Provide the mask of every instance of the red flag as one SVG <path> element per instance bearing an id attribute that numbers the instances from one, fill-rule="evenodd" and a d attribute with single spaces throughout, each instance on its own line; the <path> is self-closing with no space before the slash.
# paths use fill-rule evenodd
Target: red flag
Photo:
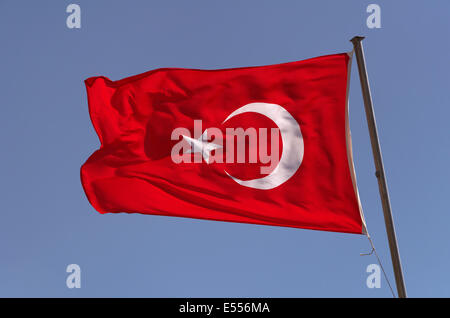
<path id="1" fill-rule="evenodd" d="M 103 77 L 93 77 L 86 80 L 90 116 L 101 143 L 100 147 L 81 168 L 81 179 L 86 194 L 93 207 L 101 213 L 112 212 L 140 213 L 270 225 L 353 233 L 363 233 L 365 228 L 354 176 L 347 111 L 347 97 L 350 57 L 345 53 L 319 57 L 302 61 L 273 65 L 219 70 L 159 69 L 116 81 Z"/>

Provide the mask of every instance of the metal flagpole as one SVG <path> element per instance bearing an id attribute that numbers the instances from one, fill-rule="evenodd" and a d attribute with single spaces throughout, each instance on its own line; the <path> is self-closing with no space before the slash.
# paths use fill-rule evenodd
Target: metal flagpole
<path id="1" fill-rule="evenodd" d="M 397 242 L 393 220 L 389 196 L 382 158 L 372 101 L 365 61 L 363 47 L 361 41 L 365 38 L 360 36 L 356 36 L 350 40 L 353 44 L 358 66 L 360 80 L 366 115 L 375 165 L 380 195 L 382 203 L 384 218 L 389 244 L 391 256 L 395 277 L 398 294 L 398 297 L 403 298 L 407 297 Z"/>

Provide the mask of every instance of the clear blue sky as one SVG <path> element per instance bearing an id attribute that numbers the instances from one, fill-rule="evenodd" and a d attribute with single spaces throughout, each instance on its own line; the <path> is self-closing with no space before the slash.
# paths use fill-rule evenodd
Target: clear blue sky
<path id="1" fill-rule="evenodd" d="M 368 289 L 365 285 L 367 264 L 376 263 L 375 257 L 358 255 L 371 250 L 366 236 L 285 228 L 141 215 L 113 214 L 99 215 L 90 205 L 84 195 L 79 178 L 79 167 L 100 144 L 90 122 L 83 80 L 90 76 L 104 75 L 114 80 L 161 67 L 224 68 L 278 63 L 351 50 L 350 37 L 365 34 L 366 57 L 407 288 L 410 296 L 450 296 L 449 202 L 450 116 L 449 1 L 259 1 L 4 1 L 0 1 L 0 107 L 0 184 L 1 196 L 0 239 L 0 296 L 114 297 L 118 296 L 155 297 L 309 297 L 391 297 L 385 280 L 380 289 Z M 355 62 L 351 82 L 350 115 L 356 171 L 361 199 L 368 227 L 392 282 L 393 276 L 358 77 Z M 82 11 L 82 27 L 78 30 L 66 28 L 66 5 L 78 3 Z M 82 272 L 82 289 L 66 288 L 66 266 L 72 263 L 80 264 Z M 382 29 L 366 28 L 366 6 L 373 2 L 381 6 Z"/>

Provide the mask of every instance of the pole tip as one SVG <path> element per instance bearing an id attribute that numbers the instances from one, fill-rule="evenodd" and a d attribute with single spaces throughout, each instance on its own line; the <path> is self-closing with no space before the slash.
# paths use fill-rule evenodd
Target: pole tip
<path id="1" fill-rule="evenodd" d="M 366 37 L 362 36 L 356 36 L 354 37 L 350 40 L 354 45 L 355 45 L 360 42 Z"/>

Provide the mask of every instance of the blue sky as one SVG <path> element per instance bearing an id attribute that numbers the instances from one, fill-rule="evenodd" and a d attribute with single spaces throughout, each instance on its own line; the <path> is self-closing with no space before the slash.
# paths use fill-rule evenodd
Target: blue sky
<path id="1" fill-rule="evenodd" d="M 79 167 L 100 144 L 89 119 L 84 81 L 89 76 L 104 75 L 114 80 L 161 67 L 221 68 L 273 64 L 351 50 L 350 39 L 355 35 L 365 35 L 366 59 L 408 294 L 413 297 L 450 296 L 450 251 L 448 247 L 450 178 L 449 89 L 449 1 L 371 1 L 101 1 L 73 1 L 81 6 L 82 29 L 68 29 L 65 22 L 67 1 L 0 1 L 0 90 L 1 94 L 0 143 L 2 147 L 0 162 L 1 215 L 0 222 L 0 296 L 83 297 L 391 297 L 384 279 L 379 290 L 366 288 L 366 266 L 376 262 L 375 256 L 359 256 L 371 249 L 365 236 L 243 224 L 237 224 L 157 216 L 117 214 L 99 215 L 90 205 L 84 195 L 79 178 Z M 350 95 L 350 116 L 355 164 L 359 189 L 368 228 L 392 283 L 394 281 L 356 66 L 353 62 Z M 78 263 L 82 271 L 82 288 L 69 290 L 66 286 L 66 265 Z M 381 29 L 368 29 L 366 8 L 372 2 L 381 6 Z"/>

